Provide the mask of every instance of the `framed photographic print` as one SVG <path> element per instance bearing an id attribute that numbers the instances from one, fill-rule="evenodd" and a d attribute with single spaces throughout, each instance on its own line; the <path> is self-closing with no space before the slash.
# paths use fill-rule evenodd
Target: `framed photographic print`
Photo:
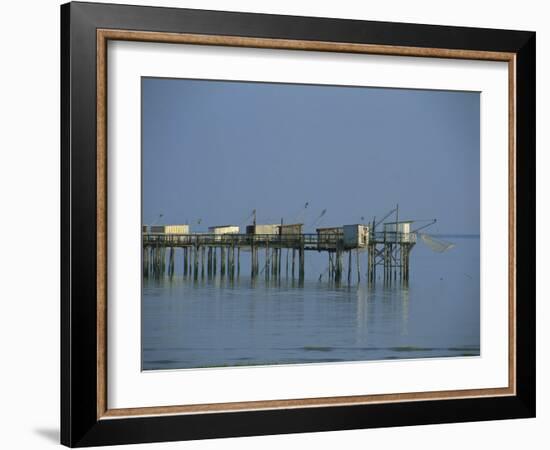
<path id="1" fill-rule="evenodd" d="M 535 416 L 535 33 L 530 32 L 70 2 L 61 7 L 62 158 L 61 441 L 69 447 L 530 417 Z"/>

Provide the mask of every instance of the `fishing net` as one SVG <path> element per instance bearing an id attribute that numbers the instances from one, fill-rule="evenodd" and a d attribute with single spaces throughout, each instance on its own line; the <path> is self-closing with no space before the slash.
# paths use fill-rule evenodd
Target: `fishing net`
<path id="1" fill-rule="evenodd" d="M 448 242 L 442 240 L 436 239 L 429 235 L 424 233 L 419 233 L 424 243 L 430 247 L 432 251 L 442 253 L 454 247 L 456 244 Z"/>

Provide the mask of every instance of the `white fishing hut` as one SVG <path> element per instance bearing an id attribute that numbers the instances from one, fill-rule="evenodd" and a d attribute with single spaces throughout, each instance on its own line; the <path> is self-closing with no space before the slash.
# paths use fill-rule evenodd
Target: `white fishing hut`
<path id="1" fill-rule="evenodd" d="M 343 225 L 343 240 L 344 248 L 348 249 L 357 248 L 367 248 L 369 241 L 369 227 L 365 225 L 359 224 L 355 224 L 351 225 Z"/>
<path id="2" fill-rule="evenodd" d="M 258 224 L 254 225 L 248 225 L 246 229 L 246 234 L 263 235 L 278 235 L 279 233 L 280 224 Z"/>
<path id="3" fill-rule="evenodd" d="M 190 226 L 186 224 L 181 224 L 179 225 L 150 225 L 150 232 L 154 234 L 190 234 Z"/>
<path id="4" fill-rule="evenodd" d="M 223 225 L 219 226 L 213 226 L 208 228 L 209 235 L 210 234 L 220 235 L 229 234 L 237 234 L 241 231 L 240 230 L 239 226 L 233 225 Z"/>
<path id="5" fill-rule="evenodd" d="M 411 232 L 411 225 L 414 221 L 400 221 L 398 222 L 389 222 L 384 224 L 384 229 L 385 239 L 388 241 L 392 241 L 394 240 L 400 242 L 414 242 L 414 233 Z"/>

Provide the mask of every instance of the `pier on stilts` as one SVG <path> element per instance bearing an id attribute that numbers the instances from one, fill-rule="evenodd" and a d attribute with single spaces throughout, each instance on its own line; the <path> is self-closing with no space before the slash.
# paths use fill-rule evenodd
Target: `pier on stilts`
<path id="1" fill-rule="evenodd" d="M 255 280 L 261 276 L 267 281 L 280 280 L 282 276 L 303 282 L 305 278 L 305 260 L 307 252 L 321 252 L 327 254 L 327 268 L 325 272 L 328 280 L 339 284 L 365 281 L 370 285 L 380 280 L 387 284 L 397 283 L 408 284 L 410 272 L 410 254 L 417 241 L 417 230 L 411 230 L 412 221 L 399 221 L 398 207 L 378 222 L 374 219 L 371 223 L 316 229 L 317 233 L 302 233 L 302 224 L 259 225 L 255 223 L 247 227 L 246 233 L 240 233 L 237 226 L 211 227 L 208 233 L 190 233 L 187 225 L 156 226 L 144 227 L 142 235 L 143 251 L 143 277 L 175 276 L 176 249 L 181 255 L 183 277 L 195 280 L 218 278 L 233 280 L 241 275 L 241 259 L 246 253 L 250 262 L 250 277 Z M 362 254 L 366 254 L 366 276 L 362 279 L 361 262 Z M 435 219 L 425 225 L 421 229 L 435 223 Z M 389 215 L 395 215 L 390 222 L 386 220 Z M 160 227 L 177 227 L 171 229 Z"/>
<path id="2" fill-rule="evenodd" d="M 205 234 L 177 234 L 143 233 L 143 276 L 150 277 L 169 275 L 173 277 L 175 264 L 175 249 L 181 249 L 183 265 L 183 275 L 197 279 L 219 277 L 233 279 L 241 273 L 241 259 L 246 251 L 250 256 L 250 275 L 253 279 L 263 275 L 267 280 L 280 278 L 285 266 L 285 273 L 294 278 L 303 279 L 305 275 L 305 251 L 317 250 L 317 236 L 313 234 L 304 234 L 279 236 L 270 234 L 229 234 L 225 235 Z M 293 255 L 291 268 L 288 262 L 283 267 L 283 256 L 285 250 Z"/>

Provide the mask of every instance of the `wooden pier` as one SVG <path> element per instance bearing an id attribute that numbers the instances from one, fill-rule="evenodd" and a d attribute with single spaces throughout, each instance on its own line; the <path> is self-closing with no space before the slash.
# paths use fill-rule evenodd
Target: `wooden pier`
<path id="1" fill-rule="evenodd" d="M 328 267 L 326 271 L 329 280 L 340 284 L 346 277 L 349 284 L 352 280 L 355 266 L 357 282 L 361 281 L 360 255 L 367 252 L 367 263 L 366 282 L 373 283 L 377 280 L 377 267 L 381 269 L 384 283 L 400 282 L 409 283 L 409 261 L 410 253 L 416 242 L 416 234 L 400 224 L 409 222 L 395 222 L 384 227 L 384 231 L 376 232 L 365 225 L 357 225 L 349 227 L 364 227 L 361 239 L 350 242 L 348 236 L 338 232 L 323 232 L 320 228 L 317 233 L 251 234 L 239 234 L 191 233 L 187 234 L 142 232 L 143 250 L 143 275 L 147 277 L 174 276 L 176 249 L 182 249 L 183 275 L 195 280 L 219 276 L 233 279 L 241 274 L 241 259 L 245 252 L 250 254 L 250 275 L 253 280 L 261 276 L 268 280 L 279 280 L 283 276 L 304 282 L 305 274 L 305 252 L 322 252 L 327 254 Z M 347 258 L 347 274 L 344 274 L 344 264 Z"/>

